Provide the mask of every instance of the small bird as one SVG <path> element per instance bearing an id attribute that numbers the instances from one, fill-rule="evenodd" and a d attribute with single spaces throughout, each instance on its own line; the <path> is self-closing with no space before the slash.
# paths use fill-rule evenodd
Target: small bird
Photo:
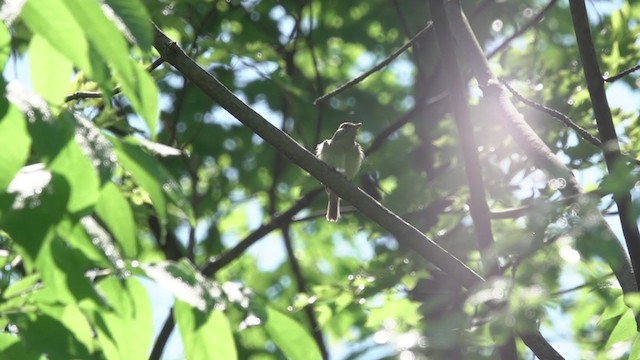
<path id="1" fill-rule="evenodd" d="M 339 172 L 349 179 L 353 179 L 359 170 L 364 157 L 364 153 L 361 146 L 356 141 L 356 136 L 362 124 L 358 123 L 344 122 L 338 128 L 331 139 L 326 139 L 316 146 L 316 156 L 321 160 L 333 167 Z M 337 221 L 340 216 L 340 199 L 331 189 L 325 188 L 328 195 L 328 205 L 326 215 L 327 220 L 333 222 Z"/>

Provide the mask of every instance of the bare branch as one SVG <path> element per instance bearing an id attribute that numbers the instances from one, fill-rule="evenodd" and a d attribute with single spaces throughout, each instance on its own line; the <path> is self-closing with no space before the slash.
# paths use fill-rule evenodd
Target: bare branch
<path id="1" fill-rule="evenodd" d="M 531 28 L 536 25 L 541 21 L 548 11 L 552 9 L 557 2 L 557 0 L 552 0 L 542 9 L 527 23 L 507 38 L 497 47 L 487 54 L 487 58 L 491 58 L 508 46 L 511 42 L 523 34 Z"/>
<path id="2" fill-rule="evenodd" d="M 356 85 L 375 72 L 376 72 L 383 68 L 394 60 L 411 46 L 422 36 L 432 29 L 432 24 L 430 21 L 427 26 L 414 35 L 410 40 L 397 50 L 381 62 L 369 70 L 355 78 L 349 81 L 332 91 L 314 100 L 313 104 L 317 105 Z"/>
<path id="3" fill-rule="evenodd" d="M 100 98 L 104 95 L 100 92 L 88 91 L 79 91 L 65 97 L 65 102 L 69 102 L 74 100 L 78 100 L 90 98 Z M 149 72 L 153 71 L 165 61 L 161 58 L 156 59 L 153 63 L 146 67 L 146 71 Z M 113 95 L 119 94 L 121 91 L 120 87 L 113 88 Z"/>
<path id="4" fill-rule="evenodd" d="M 295 255 L 289 229 L 286 225 L 282 230 L 285 247 L 293 275 L 296 280 L 297 290 L 300 293 L 308 293 L 308 289 L 299 263 Z M 308 303 L 304 308 L 305 313 L 309 322 L 314 339 L 320 350 L 323 359 L 328 359 L 328 353 L 318 321 L 315 315 L 313 305 L 312 303 Z"/>
<path id="5" fill-rule="evenodd" d="M 640 69 L 640 64 L 636 65 L 623 71 L 617 74 L 610 77 L 604 78 L 602 79 L 606 82 L 613 82 L 626 76 Z"/>
<path id="6" fill-rule="evenodd" d="M 441 61 L 448 78 L 447 82 L 449 95 L 450 111 L 453 116 L 460 139 L 459 143 L 461 148 L 464 165 L 470 196 L 469 202 L 470 214 L 472 218 L 485 275 L 490 276 L 497 274 L 499 267 L 493 248 L 495 242 L 492 229 L 489 209 L 486 198 L 486 192 L 477 149 L 478 149 L 469 112 L 464 82 L 458 66 L 453 39 L 444 7 L 443 0 L 431 0 L 429 2 L 435 29 L 441 54 Z M 505 343 L 498 346 L 500 357 L 504 360 L 518 358 L 516 345 L 513 336 L 509 336 Z"/>
<path id="7" fill-rule="evenodd" d="M 502 84 L 521 102 L 537 110 L 545 113 L 559 120 L 567 126 L 573 129 L 584 139 L 595 146 L 601 148 L 602 144 L 600 140 L 591 134 L 585 129 L 580 126 L 563 113 L 557 110 L 550 108 L 526 98 L 515 90 L 507 83 L 503 81 Z M 635 158 L 631 155 L 622 153 L 622 155 L 627 158 L 631 162 L 640 165 L 640 160 Z"/>
<path id="8" fill-rule="evenodd" d="M 77 91 L 72 94 L 65 97 L 65 102 L 69 102 L 75 100 L 85 99 L 90 98 L 102 98 L 102 95 L 103 96 L 101 92 L 89 91 Z"/>
<path id="9" fill-rule="evenodd" d="M 204 276 L 213 276 L 219 270 L 238 258 L 248 248 L 267 234 L 274 230 L 282 227 L 290 223 L 293 216 L 306 207 L 322 192 L 323 188 L 318 188 L 309 192 L 299 200 L 291 207 L 286 211 L 274 217 L 267 223 L 261 226 L 241 241 L 234 247 L 219 257 L 208 263 L 201 271 Z"/>
<path id="10" fill-rule="evenodd" d="M 568 127 L 574 129 L 579 135 L 590 143 L 600 148 L 601 144 L 600 140 L 593 136 L 586 130 L 573 121 L 567 116 L 559 111 L 550 108 L 526 98 L 515 90 L 506 82 L 502 80 L 502 84 L 521 102 L 537 110 L 545 113 L 559 120 Z"/>
<path id="11" fill-rule="evenodd" d="M 149 356 L 149 360 L 159 360 L 161 357 L 167 342 L 175 326 L 175 320 L 173 316 L 173 306 L 169 311 L 169 312 L 162 328 L 155 341 L 150 355 Z"/>
<path id="12" fill-rule="evenodd" d="M 460 141 L 466 176 L 470 194 L 469 204 L 470 212 L 477 235 L 478 246 L 484 266 L 485 274 L 490 274 L 497 269 L 497 260 L 491 253 L 491 249 L 495 243 L 491 226 L 488 206 L 486 200 L 486 192 L 479 157 L 477 152 L 478 148 L 470 118 L 464 83 L 458 67 L 456 54 L 453 47 L 454 43 L 442 0 L 433 0 L 429 2 L 441 54 L 441 62 L 448 77 L 448 86 L 450 109 L 453 115 Z"/>

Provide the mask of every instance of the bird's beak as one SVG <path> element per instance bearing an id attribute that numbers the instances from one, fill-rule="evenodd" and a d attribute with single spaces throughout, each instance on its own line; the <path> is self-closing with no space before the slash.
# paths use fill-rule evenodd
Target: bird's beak
<path id="1" fill-rule="evenodd" d="M 362 123 L 357 123 L 353 125 L 357 128 L 355 129 L 359 129 L 362 125 Z"/>

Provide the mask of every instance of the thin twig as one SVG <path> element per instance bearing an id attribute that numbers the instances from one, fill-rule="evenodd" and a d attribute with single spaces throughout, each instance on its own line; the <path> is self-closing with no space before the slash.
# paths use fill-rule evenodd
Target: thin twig
<path id="1" fill-rule="evenodd" d="M 65 102 L 69 102 L 74 100 L 78 100 L 90 98 L 100 98 L 103 96 L 103 92 L 90 91 L 78 91 L 65 97 Z M 153 71 L 163 63 L 164 63 L 164 59 L 161 57 L 153 61 L 148 67 L 147 65 L 146 71 L 149 72 Z M 118 86 L 113 89 L 113 95 L 119 94 L 121 92 L 121 88 Z"/>
<path id="2" fill-rule="evenodd" d="M 159 360 L 161 357 L 164 350 L 166 344 L 175 326 L 175 321 L 173 315 L 173 306 L 169 312 L 162 328 L 159 334 L 156 339 L 151 352 L 149 356 L 149 360 Z"/>
<path id="3" fill-rule="evenodd" d="M 530 21 L 515 32 L 510 36 L 503 41 L 500 45 L 487 54 L 487 58 L 491 58 L 501 51 L 511 42 L 515 39 L 523 34 L 527 31 L 534 26 L 539 23 L 546 14 L 557 2 L 557 0 L 551 0 L 548 4 L 537 13 Z"/>
<path id="4" fill-rule="evenodd" d="M 617 74 L 610 77 L 602 78 L 606 82 L 613 82 L 630 74 L 640 69 L 640 64 L 636 65 L 623 71 Z"/>
<path id="5" fill-rule="evenodd" d="M 309 291 L 299 263 L 296 257 L 292 242 L 288 225 L 287 225 L 282 228 L 283 240 L 289 262 L 291 265 L 291 270 L 296 280 L 297 292 L 307 294 Z M 328 353 L 317 318 L 314 312 L 313 303 L 309 303 L 303 308 L 308 319 L 311 328 L 311 332 L 320 351 L 323 359 L 328 359 Z"/>
<path id="6" fill-rule="evenodd" d="M 77 91 L 65 97 L 65 102 L 69 102 L 75 100 L 85 99 L 92 98 L 102 98 L 102 92 L 92 91 Z"/>
<path id="7" fill-rule="evenodd" d="M 322 192 L 323 188 L 318 188 L 309 192 L 299 200 L 291 207 L 286 211 L 273 217 L 269 222 L 261 226 L 242 240 L 235 246 L 216 259 L 204 266 L 201 271 L 204 276 L 211 276 L 220 269 L 226 266 L 240 256 L 248 248 L 267 234 L 274 230 L 282 227 L 291 222 L 292 217 L 300 211 L 305 208 Z"/>
<path id="8" fill-rule="evenodd" d="M 526 105 L 545 113 L 559 120 L 567 126 L 573 129 L 584 139 L 593 145 L 601 149 L 602 145 L 601 141 L 568 117 L 568 116 L 561 112 L 531 100 L 523 96 L 510 86 L 506 81 L 502 81 L 502 83 L 512 94 L 517 99 Z M 622 153 L 622 155 L 635 164 L 640 166 L 640 160 L 635 158 L 631 154 Z"/>
<path id="9" fill-rule="evenodd" d="M 313 41 L 313 32 L 315 28 L 313 12 L 313 1 L 308 1 L 309 13 L 309 20 L 308 33 L 304 37 L 312 62 L 314 71 L 316 96 L 321 95 L 324 90 L 324 84 L 321 73 L 319 69 L 319 63 L 315 48 Z M 320 137 L 323 126 L 325 110 L 324 106 L 321 102 L 318 106 L 318 110 L 316 114 L 316 124 L 313 144 L 316 144 L 320 142 Z M 299 34 L 305 34 L 300 27 L 301 21 L 296 21 L 296 26 L 299 26 Z M 300 12 L 300 20 L 302 20 L 304 4 Z M 320 21 L 315 25 L 321 25 Z"/>
<path id="10" fill-rule="evenodd" d="M 146 69 L 147 72 L 151 72 L 157 68 L 164 63 L 164 59 L 161 57 L 159 57 L 159 58 L 153 61 Z"/>
<path id="11" fill-rule="evenodd" d="M 510 86 L 506 81 L 502 81 L 502 84 L 521 102 L 537 110 L 545 113 L 559 120 L 568 127 L 576 131 L 579 135 L 590 143 L 599 148 L 602 146 L 601 141 L 579 125 L 573 121 L 566 115 L 561 112 L 538 103 L 526 98 Z"/>
<path id="12" fill-rule="evenodd" d="M 608 278 L 615 275 L 613 272 L 611 272 L 605 275 L 604 275 L 599 279 L 594 280 L 586 282 L 580 285 L 575 286 L 570 288 L 559 290 L 548 295 L 551 297 L 556 297 L 560 296 L 588 287 L 601 284 Z"/>
<path id="13" fill-rule="evenodd" d="M 417 33 L 405 44 L 381 62 L 369 70 L 357 77 L 349 81 L 332 91 L 314 100 L 315 105 L 335 96 L 345 90 L 352 87 L 362 81 L 375 72 L 378 71 L 390 63 L 401 54 L 414 44 L 423 35 L 430 31 L 433 24 L 430 22 L 421 30 Z M 473 12 L 474 16 L 475 15 L 483 11 L 495 1 L 493 0 L 485 0 L 477 5 Z"/>
<path id="14" fill-rule="evenodd" d="M 332 91 L 314 100 L 313 104 L 317 105 L 340 93 L 345 90 L 354 86 L 375 72 L 383 68 L 394 60 L 411 46 L 416 41 L 423 35 L 429 31 L 432 27 L 432 23 L 430 21 L 426 27 L 421 30 L 412 38 L 401 47 L 377 65 L 355 78 L 349 81 Z"/>

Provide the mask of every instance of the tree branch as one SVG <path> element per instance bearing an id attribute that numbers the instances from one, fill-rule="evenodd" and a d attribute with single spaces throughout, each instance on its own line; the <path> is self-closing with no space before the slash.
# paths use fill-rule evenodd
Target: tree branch
<path id="1" fill-rule="evenodd" d="M 77 91 L 70 95 L 66 96 L 64 101 L 69 102 L 74 100 L 78 100 L 90 98 L 100 98 L 104 95 L 100 92 L 92 91 Z M 156 59 L 153 63 L 146 67 L 146 71 L 149 72 L 153 71 L 165 61 L 161 58 Z M 119 94 L 121 90 L 119 86 L 113 89 L 113 95 Z"/>
<path id="2" fill-rule="evenodd" d="M 630 74 L 640 69 L 640 64 L 636 65 L 623 71 L 615 75 L 602 79 L 606 82 L 613 82 Z"/>
<path id="3" fill-rule="evenodd" d="M 586 82 L 601 140 L 603 144 L 602 149 L 609 174 L 612 175 L 623 166 L 618 140 L 607 98 L 605 89 L 590 31 L 590 27 L 584 0 L 570 0 L 571 14 Z M 640 232 L 637 225 L 637 219 L 632 208 L 631 196 L 628 190 L 614 192 L 613 197 L 617 205 L 622 228 L 635 274 L 636 285 L 640 287 Z"/>
<path id="4" fill-rule="evenodd" d="M 486 192 L 479 157 L 477 151 L 478 147 L 474 134 L 469 112 L 465 86 L 458 66 L 456 54 L 453 45 L 454 43 L 449 24 L 442 0 L 431 0 L 429 3 L 432 17 L 441 54 L 441 61 L 448 78 L 447 84 L 449 95 L 450 110 L 453 115 L 459 137 L 459 142 L 462 152 L 463 160 L 470 196 L 469 203 L 470 213 L 472 218 L 485 275 L 490 276 L 496 273 L 499 269 L 493 246 L 495 242 L 491 225 L 490 211 L 486 199 Z M 513 336 L 509 336 L 505 343 L 498 346 L 500 357 L 504 360 L 517 359 L 517 349 Z"/>
<path id="5" fill-rule="evenodd" d="M 507 38 L 497 47 L 487 54 L 487 58 L 491 58 L 501 51 L 510 43 L 515 39 L 523 34 L 531 28 L 540 22 L 547 12 L 553 8 L 557 2 L 557 0 L 552 0 L 542 9 L 527 23 Z"/>
<path id="6" fill-rule="evenodd" d="M 305 279 L 302 273 L 302 270 L 298 261 L 295 255 L 288 225 L 285 225 L 282 229 L 284 243 L 292 272 L 296 281 L 297 291 L 300 293 L 308 293 Z M 323 359 L 328 359 L 328 351 L 327 351 L 319 324 L 314 312 L 313 303 L 308 303 L 304 308 L 305 313 L 309 322 L 314 339 L 320 350 Z"/>
<path id="7" fill-rule="evenodd" d="M 491 255 L 494 240 L 486 197 L 485 187 L 477 151 L 478 147 L 473 131 L 473 126 L 470 119 L 465 87 L 458 66 L 451 33 L 442 0 L 433 0 L 429 2 L 441 54 L 441 61 L 448 78 L 447 84 L 448 88 L 450 108 L 454 118 L 459 136 L 459 143 L 461 147 L 466 176 L 470 194 L 469 204 L 470 212 L 476 232 L 479 249 L 484 266 L 485 274 L 491 274 L 497 267 L 495 256 Z"/>
<path id="8" fill-rule="evenodd" d="M 149 360 L 159 360 L 161 357 L 167 342 L 175 326 L 175 321 L 173 315 L 173 307 L 171 307 L 168 314 L 163 326 L 155 341 L 150 355 L 149 356 Z"/>
<path id="9" fill-rule="evenodd" d="M 509 92 L 511 92 L 514 97 L 524 104 L 549 115 L 559 120 L 568 127 L 573 129 L 584 139 L 596 147 L 601 148 L 602 142 L 568 117 L 568 116 L 561 112 L 538 103 L 526 98 L 515 90 L 503 80 L 502 83 Z M 631 162 L 640 165 L 640 160 L 628 154 L 621 154 Z"/>
<path id="10" fill-rule="evenodd" d="M 314 100 L 315 105 L 319 104 L 354 86 L 365 79 L 372 74 L 383 68 L 394 60 L 416 42 L 420 37 L 428 32 L 432 28 L 432 24 L 430 21 L 425 27 L 413 36 L 410 40 L 381 62 L 369 70 L 363 73 L 357 77 L 349 81 L 332 91 Z"/>
<path id="11" fill-rule="evenodd" d="M 75 100 L 85 99 L 90 98 L 102 98 L 102 93 L 97 91 L 78 91 L 65 97 L 65 102 L 69 102 Z"/>
<path id="12" fill-rule="evenodd" d="M 242 240 L 234 247 L 226 252 L 221 256 L 208 263 L 201 271 L 204 276 L 213 276 L 216 272 L 230 263 L 237 258 L 248 248 L 260 239 L 272 231 L 287 225 L 291 220 L 293 216 L 306 207 L 322 192 L 323 188 L 318 188 L 309 192 L 299 200 L 291 207 L 286 211 L 273 217 L 268 223 L 261 226 Z"/>

